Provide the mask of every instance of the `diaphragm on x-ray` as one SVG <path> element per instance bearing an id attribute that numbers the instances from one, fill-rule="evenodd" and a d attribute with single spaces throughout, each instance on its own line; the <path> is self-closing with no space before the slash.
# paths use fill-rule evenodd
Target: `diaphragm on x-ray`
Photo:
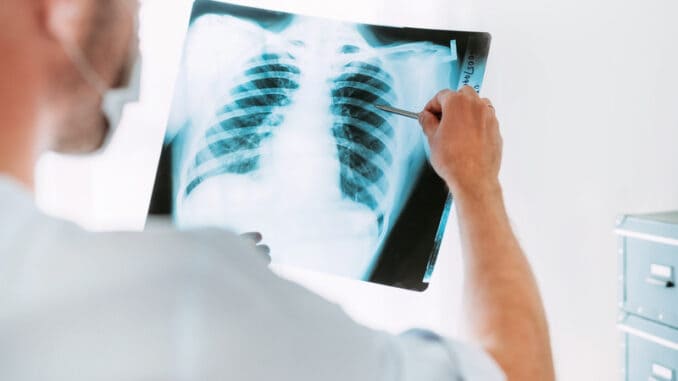
<path id="1" fill-rule="evenodd" d="M 374 105 L 389 105 L 418 112 L 438 90 L 469 85 L 480 91 L 490 41 L 488 34 L 364 25 L 232 5 L 213 1 L 197 1 L 193 8 L 150 212 L 171 214 L 179 229 L 217 226 L 240 233 L 260 231 L 271 250 L 272 262 L 415 290 L 425 289 L 433 269 L 452 200 L 445 186 L 429 166 L 427 143 L 418 122 L 384 112 Z"/>

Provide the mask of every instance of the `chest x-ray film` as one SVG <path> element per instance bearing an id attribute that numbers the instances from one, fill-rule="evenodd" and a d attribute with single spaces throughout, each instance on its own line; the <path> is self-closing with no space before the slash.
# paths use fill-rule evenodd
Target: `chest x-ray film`
<path id="1" fill-rule="evenodd" d="M 151 207 L 151 214 L 170 214 L 179 229 L 218 226 L 240 233 L 261 231 L 275 264 L 297 267 L 414 290 L 425 290 L 432 272 L 452 202 L 447 189 L 427 162 L 427 142 L 417 121 L 383 112 L 374 105 L 389 105 L 418 112 L 438 90 L 469 85 L 480 91 L 490 42 L 489 34 L 365 25 L 198 0 L 193 7 Z"/>

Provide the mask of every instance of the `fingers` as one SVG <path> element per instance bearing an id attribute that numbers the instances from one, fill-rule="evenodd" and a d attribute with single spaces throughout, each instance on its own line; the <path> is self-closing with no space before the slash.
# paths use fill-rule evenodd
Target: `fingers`
<path id="1" fill-rule="evenodd" d="M 494 112 L 496 111 L 494 106 L 490 99 L 486 98 L 482 98 L 482 101 Z"/>
<path id="2" fill-rule="evenodd" d="M 445 89 L 439 92 L 427 103 L 423 110 L 419 115 L 419 122 L 427 136 L 432 136 L 440 122 L 441 116 L 442 116 L 443 106 L 446 102 L 448 97 L 452 95 L 453 91 Z"/>
<path id="3" fill-rule="evenodd" d="M 251 232 L 240 235 L 242 238 L 255 244 L 257 244 L 263 240 L 263 237 L 261 233 L 255 232 Z"/>
<path id="4" fill-rule="evenodd" d="M 259 244 L 254 247 L 257 254 L 258 254 L 265 259 L 269 265 L 272 261 L 271 254 L 270 256 L 271 251 L 270 247 L 267 245 Z"/>
<path id="5" fill-rule="evenodd" d="M 270 264 L 271 260 L 271 255 L 270 257 L 271 250 L 268 245 L 260 244 L 262 242 L 263 238 L 262 234 L 258 232 L 251 232 L 240 235 L 242 238 L 252 244 L 257 253 L 261 254 Z"/>
<path id="6" fill-rule="evenodd" d="M 424 132 L 426 136 L 431 137 L 435 132 L 437 128 L 440 123 L 439 117 L 431 112 L 424 109 L 419 115 L 419 122 L 422 127 Z"/>
<path id="7" fill-rule="evenodd" d="M 256 250 L 262 254 L 263 254 L 270 257 L 271 250 L 269 246 L 267 245 L 257 245 L 256 248 Z"/>
<path id="8" fill-rule="evenodd" d="M 478 98 L 479 96 L 475 90 L 469 86 L 464 86 L 457 92 L 447 89 L 443 90 L 439 92 L 428 102 L 424 108 L 424 111 L 427 111 L 435 115 L 439 115 L 442 113 L 444 106 L 449 100 L 452 97 L 460 94 L 475 97 L 473 98 Z"/>
<path id="9" fill-rule="evenodd" d="M 494 115 L 495 110 L 491 101 L 486 98 L 481 99 L 476 91 L 470 86 L 467 85 L 462 87 L 459 91 L 455 92 L 448 89 L 438 92 L 426 105 L 423 110 L 419 115 L 419 121 L 426 135 L 430 137 L 434 134 L 441 121 L 445 108 L 452 103 L 454 97 L 461 96 L 469 98 L 473 98 L 477 103 L 479 100 L 487 105 L 492 111 L 491 115 Z"/>
<path id="10" fill-rule="evenodd" d="M 440 114 L 447 99 L 447 98 L 453 94 L 452 90 L 447 89 L 439 92 L 428 102 L 424 109 L 424 110 L 429 112 L 433 114 Z"/>
<path id="11" fill-rule="evenodd" d="M 459 91 L 460 94 L 462 94 L 474 97 L 474 98 L 478 98 L 479 96 L 477 92 L 471 87 L 467 85 L 464 85 Z"/>

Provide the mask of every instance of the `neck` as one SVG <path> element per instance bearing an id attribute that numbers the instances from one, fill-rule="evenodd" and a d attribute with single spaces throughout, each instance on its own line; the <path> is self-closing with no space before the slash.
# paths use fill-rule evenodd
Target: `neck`
<path id="1" fill-rule="evenodd" d="M 33 145 L 34 137 L 34 128 L 31 123 L 16 117 L 11 118 L 7 118 L 7 113 L 3 112 L 0 118 L 0 173 L 11 177 L 21 183 L 26 187 L 32 190 L 34 189 L 34 169 L 37 159 L 36 149 Z M 1 101 L 4 110 L 7 104 Z"/>
<path id="2" fill-rule="evenodd" d="M 11 177 L 22 184 L 30 190 L 34 190 L 34 169 L 39 153 L 38 138 L 38 122 L 40 113 L 35 88 L 28 80 L 21 80 L 27 78 L 12 67 L 0 65 L 0 173 Z"/>

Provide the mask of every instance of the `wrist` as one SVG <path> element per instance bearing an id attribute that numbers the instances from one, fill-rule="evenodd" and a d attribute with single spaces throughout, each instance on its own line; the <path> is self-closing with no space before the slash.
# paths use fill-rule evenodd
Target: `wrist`
<path id="1" fill-rule="evenodd" d="M 503 192 L 499 181 L 489 183 L 466 188 L 462 187 L 451 187 L 453 196 L 458 204 L 475 204 L 479 203 L 484 204 L 492 204 L 498 202 L 503 202 Z"/>

